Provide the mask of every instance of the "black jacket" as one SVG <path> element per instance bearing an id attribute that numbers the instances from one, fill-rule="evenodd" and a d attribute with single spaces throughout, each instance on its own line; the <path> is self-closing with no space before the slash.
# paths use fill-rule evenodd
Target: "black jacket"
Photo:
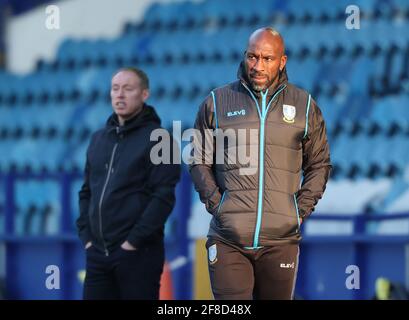
<path id="1" fill-rule="evenodd" d="M 232 132 L 239 137 L 238 130 L 245 130 L 247 138 L 245 143 L 240 141 L 232 147 L 214 145 L 217 139 L 209 137 L 207 140 L 213 139 L 213 150 L 222 149 L 224 158 L 224 163 L 214 163 L 211 152 L 200 152 L 195 155 L 190 171 L 195 187 L 207 209 L 213 215 L 208 236 L 246 248 L 255 248 L 286 242 L 300 242 L 300 217 L 304 219 L 310 215 L 325 189 L 331 168 L 329 151 L 324 120 L 318 106 L 308 93 L 288 82 L 285 68 L 280 76 L 276 90 L 271 88 L 262 94 L 252 91 L 241 65 L 238 74 L 239 80 L 212 91 L 200 107 L 194 126 L 205 136 L 208 129 L 222 129 L 224 133 Z M 248 165 L 237 162 L 229 163 L 230 158 L 228 153 L 232 148 L 249 155 L 252 147 L 258 148 L 252 155 L 255 163 Z M 243 169 L 254 169 L 245 171 L 253 173 L 243 174 Z"/>
<path id="2" fill-rule="evenodd" d="M 80 216 L 77 220 L 78 233 L 84 245 L 89 241 L 97 248 L 108 254 L 127 240 L 134 246 L 138 247 L 163 241 L 164 233 L 164 225 L 174 206 L 175 200 L 175 188 L 180 176 L 180 164 L 162 164 L 154 165 L 150 159 L 151 148 L 156 144 L 149 139 L 152 131 L 160 128 L 160 120 L 155 111 L 152 107 L 145 105 L 140 114 L 129 120 L 121 128 L 115 114 L 111 115 L 108 120 L 105 128 L 98 131 L 93 135 L 87 153 L 84 183 L 79 193 Z"/>

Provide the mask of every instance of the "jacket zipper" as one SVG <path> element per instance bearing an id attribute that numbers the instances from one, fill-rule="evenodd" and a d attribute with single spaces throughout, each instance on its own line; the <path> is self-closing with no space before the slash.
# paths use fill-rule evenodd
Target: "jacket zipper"
<path id="1" fill-rule="evenodd" d="M 115 154 L 118 144 L 118 142 L 114 144 L 113 150 L 111 156 L 109 165 L 107 175 L 103 189 L 101 195 L 99 203 L 99 215 L 100 221 L 99 219 L 100 229 L 100 234 L 103 244 L 106 257 L 107 256 L 109 256 L 109 252 L 106 246 L 106 244 L 103 236 L 102 223 L 102 204 L 104 195 L 110 178 L 111 174 L 112 167 Z"/>
<path id="2" fill-rule="evenodd" d="M 258 201 L 257 216 L 256 227 L 254 236 L 253 245 L 252 249 L 258 249 L 259 247 L 258 240 L 261 227 L 262 215 L 263 202 L 264 184 L 264 141 L 265 121 L 270 106 L 277 96 L 286 86 L 286 85 L 280 87 L 275 93 L 271 99 L 268 105 L 266 107 L 266 99 L 268 92 L 268 88 L 265 94 L 261 93 L 262 95 L 262 109 L 260 110 L 258 102 L 249 88 L 243 83 L 243 85 L 249 92 L 256 104 L 260 118 L 260 123 L 259 162 L 259 188 Z"/>
<path id="3" fill-rule="evenodd" d="M 254 248 L 258 248 L 258 240 L 261 227 L 262 215 L 263 206 L 264 186 L 264 145 L 265 145 L 264 141 L 265 129 L 266 105 L 266 100 L 268 92 L 268 88 L 265 93 L 261 92 L 262 100 L 262 104 L 260 124 L 260 139 L 259 146 L 260 144 L 259 153 L 259 186 L 257 218 L 256 224 L 256 228 L 254 236 L 253 245 Z"/>

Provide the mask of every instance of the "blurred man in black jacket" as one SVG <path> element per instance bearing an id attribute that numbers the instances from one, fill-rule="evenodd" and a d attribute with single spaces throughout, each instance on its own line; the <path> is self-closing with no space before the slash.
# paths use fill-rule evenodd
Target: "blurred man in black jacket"
<path id="1" fill-rule="evenodd" d="M 180 164 L 153 164 L 150 158 L 150 152 L 155 143 L 150 140 L 151 131 L 160 128 L 160 120 L 153 107 L 149 106 L 145 102 L 149 95 L 149 81 L 145 73 L 138 69 L 126 68 L 120 70 L 113 76 L 111 86 L 111 99 L 114 112 L 108 119 L 105 127 L 94 134 L 87 152 L 84 183 L 79 193 L 80 215 L 77 221 L 78 232 L 86 250 L 87 259 L 84 289 L 84 299 L 158 299 L 161 275 L 164 261 L 164 225 L 174 206 L 175 200 L 175 188 L 180 176 Z"/>

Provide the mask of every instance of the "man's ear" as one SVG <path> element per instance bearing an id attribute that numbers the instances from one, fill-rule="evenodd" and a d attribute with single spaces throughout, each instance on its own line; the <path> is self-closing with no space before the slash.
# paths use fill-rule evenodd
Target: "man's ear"
<path id="1" fill-rule="evenodd" d="M 142 93 L 142 98 L 144 103 L 149 97 L 150 95 L 149 89 L 144 89 Z"/>
<path id="2" fill-rule="evenodd" d="M 280 65 L 280 72 L 283 71 L 283 70 L 285 67 L 287 61 L 287 57 L 288 56 L 285 55 L 281 56 Z"/>

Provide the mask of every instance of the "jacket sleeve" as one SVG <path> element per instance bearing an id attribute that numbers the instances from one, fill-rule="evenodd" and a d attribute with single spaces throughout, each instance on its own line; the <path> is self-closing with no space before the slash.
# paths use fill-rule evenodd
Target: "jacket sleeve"
<path id="1" fill-rule="evenodd" d="M 297 194 L 297 200 L 300 218 L 306 219 L 314 210 L 315 206 L 324 193 L 331 169 L 329 145 L 327 140 L 325 123 L 321 111 L 313 99 L 311 99 L 311 106 L 308 117 L 308 123 L 307 134 L 303 141 L 303 161 L 302 165 L 303 173 L 303 181 L 300 189 Z"/>
<path id="2" fill-rule="evenodd" d="M 162 163 L 158 164 L 153 164 L 150 171 L 148 184 L 150 192 L 150 200 L 145 209 L 141 217 L 131 230 L 127 238 L 127 241 L 136 248 L 140 247 L 145 241 L 156 232 L 164 227 L 165 223 L 173 208 L 175 203 L 175 188 L 180 178 L 181 169 L 181 165 L 177 163 L 171 163 L 169 164 Z M 170 159 L 173 159 L 173 152 L 180 152 L 179 148 L 172 138 L 171 140 L 172 143 Z"/>
<path id="3" fill-rule="evenodd" d="M 214 173 L 214 161 L 215 139 L 212 132 L 215 130 L 215 122 L 213 100 L 209 95 L 199 108 L 194 127 L 196 132 L 196 133 L 193 143 L 192 160 L 189 169 L 195 189 L 198 192 L 201 202 L 205 204 L 207 211 L 213 215 L 216 211 L 221 199 L 221 193 L 217 185 Z"/>
<path id="4" fill-rule="evenodd" d="M 91 239 L 89 228 L 89 218 L 88 213 L 90 202 L 91 196 L 91 192 L 89 182 L 89 176 L 90 172 L 88 155 L 87 154 L 84 175 L 84 180 L 81 188 L 79 192 L 79 216 L 76 221 L 77 230 L 80 239 L 85 246 Z"/>

